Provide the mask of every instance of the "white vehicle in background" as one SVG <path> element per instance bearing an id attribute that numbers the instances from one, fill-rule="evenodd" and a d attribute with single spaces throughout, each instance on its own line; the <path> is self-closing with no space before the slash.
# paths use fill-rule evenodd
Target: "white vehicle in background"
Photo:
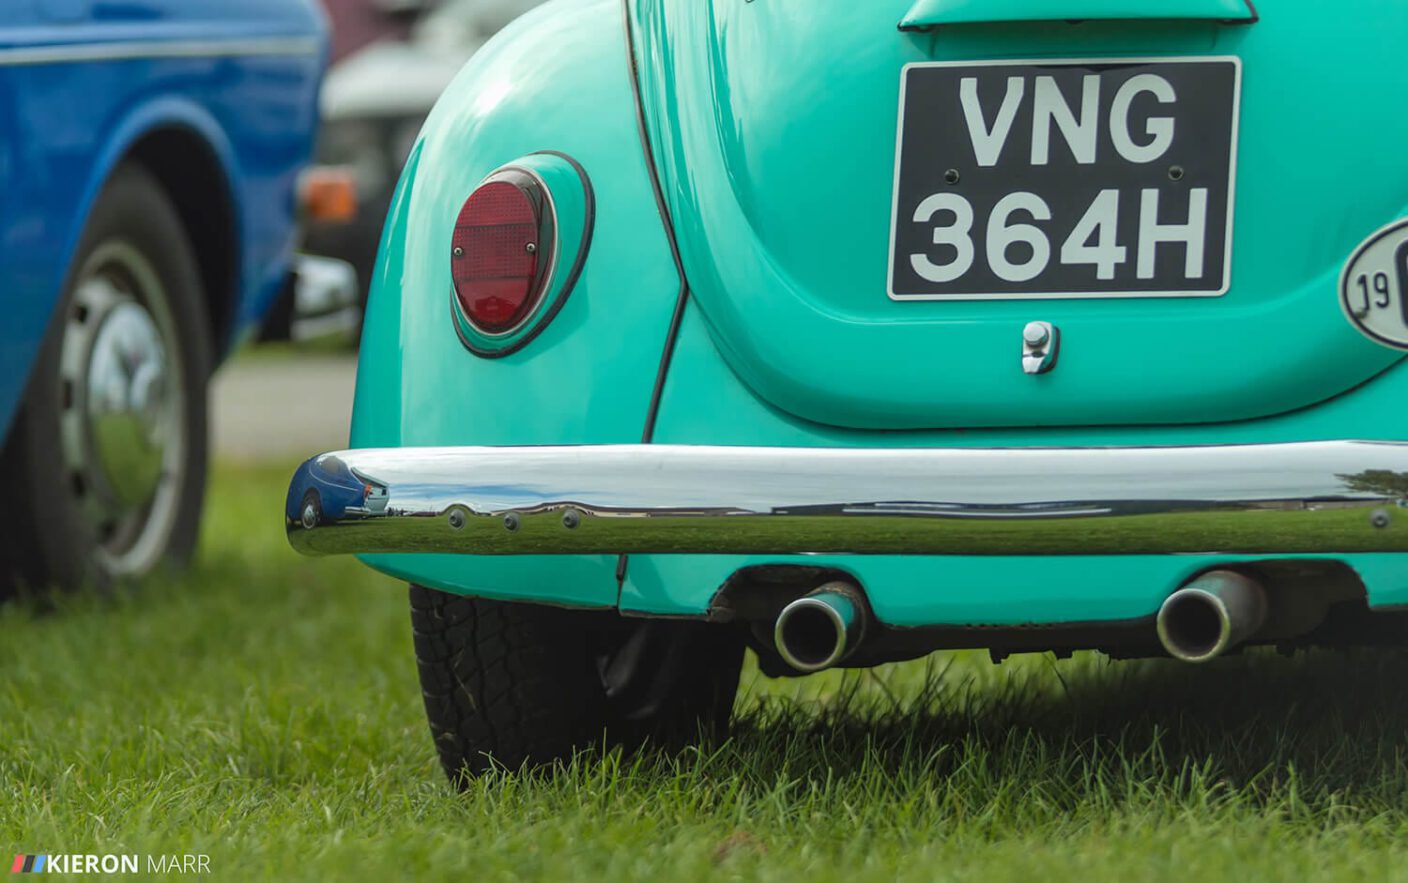
<path id="1" fill-rule="evenodd" d="M 364 305 L 377 246 L 394 187 L 420 129 L 434 102 L 468 59 L 489 37 L 542 0 L 447 0 L 437 3 L 420 0 L 383 0 L 379 5 L 392 15 L 418 14 L 405 39 L 382 38 L 347 55 L 331 67 L 324 82 L 321 104 L 323 121 L 316 159 L 319 168 L 339 168 L 349 173 L 356 192 L 356 206 L 349 216 L 336 219 L 309 218 L 304 250 L 312 255 L 344 261 L 355 270 L 360 303 Z"/>

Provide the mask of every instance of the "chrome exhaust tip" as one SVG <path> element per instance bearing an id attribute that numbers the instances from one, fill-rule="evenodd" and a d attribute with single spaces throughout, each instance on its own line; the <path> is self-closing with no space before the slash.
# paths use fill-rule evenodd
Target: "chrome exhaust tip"
<path id="1" fill-rule="evenodd" d="M 1170 656 L 1188 662 L 1204 662 L 1215 658 L 1254 635 L 1266 620 L 1268 606 L 1266 594 L 1261 584 L 1247 576 L 1229 571 L 1210 571 L 1199 576 L 1169 596 L 1159 609 L 1156 622 L 1158 638 Z"/>
<path id="2" fill-rule="evenodd" d="M 781 658 L 795 670 L 808 673 L 823 670 L 840 662 L 858 646 L 865 632 L 868 610 L 860 590 L 850 583 L 838 581 L 824 584 L 808 594 L 789 603 L 779 614 L 774 629 L 774 644 Z"/>

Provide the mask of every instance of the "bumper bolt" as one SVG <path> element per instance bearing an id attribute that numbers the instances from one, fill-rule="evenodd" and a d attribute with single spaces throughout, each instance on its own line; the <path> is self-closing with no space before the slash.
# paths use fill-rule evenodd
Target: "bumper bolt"
<path id="1" fill-rule="evenodd" d="M 503 519 L 504 528 L 509 532 L 514 532 L 518 530 L 520 526 L 520 519 L 517 513 L 511 513 L 505 515 Z"/>
<path id="2" fill-rule="evenodd" d="M 581 515 L 574 509 L 569 509 L 563 513 L 562 520 L 563 527 L 567 529 L 575 529 L 580 523 Z"/>
<path id="3" fill-rule="evenodd" d="M 466 523 L 466 518 L 464 513 L 459 510 L 454 510 L 449 514 L 448 519 L 450 527 L 456 530 L 462 529 Z"/>

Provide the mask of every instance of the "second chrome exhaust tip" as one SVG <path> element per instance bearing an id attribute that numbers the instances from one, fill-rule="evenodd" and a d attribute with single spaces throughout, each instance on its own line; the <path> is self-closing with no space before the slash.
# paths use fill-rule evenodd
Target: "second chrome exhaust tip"
<path id="1" fill-rule="evenodd" d="M 1201 662 L 1211 660 L 1254 635 L 1265 621 L 1268 609 L 1266 594 L 1261 584 L 1247 576 L 1229 571 L 1210 571 L 1199 576 L 1169 596 L 1158 611 L 1156 623 L 1159 640 L 1170 656 L 1187 662 Z"/>
<path id="2" fill-rule="evenodd" d="M 779 614 L 774 629 L 774 644 L 779 654 L 788 665 L 800 672 L 816 672 L 833 666 L 850 654 L 863 638 L 868 617 L 868 609 L 859 589 L 850 583 L 838 581 L 824 584 L 808 594 L 789 603 Z"/>

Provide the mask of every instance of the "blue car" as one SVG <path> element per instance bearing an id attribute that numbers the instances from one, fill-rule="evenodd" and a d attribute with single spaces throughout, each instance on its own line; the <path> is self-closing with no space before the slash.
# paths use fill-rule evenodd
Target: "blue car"
<path id="1" fill-rule="evenodd" d="M 287 498 L 285 512 L 287 524 L 297 523 L 309 529 L 325 523 L 333 523 L 347 519 L 373 517 L 387 514 L 388 494 L 387 484 L 351 467 L 342 459 L 330 453 L 306 461 L 299 469 L 297 479 Z"/>
<path id="2" fill-rule="evenodd" d="M 315 138 L 318 87 L 326 62 L 327 25 L 313 0 L 8 0 L 0 6 L 0 313 L 0 483 L 7 497 L 0 515 L 0 595 L 19 586 L 101 584 L 139 575 L 190 552 L 198 534 L 207 460 L 207 378 L 238 337 L 259 320 L 285 281 L 296 239 L 297 187 Z"/>

